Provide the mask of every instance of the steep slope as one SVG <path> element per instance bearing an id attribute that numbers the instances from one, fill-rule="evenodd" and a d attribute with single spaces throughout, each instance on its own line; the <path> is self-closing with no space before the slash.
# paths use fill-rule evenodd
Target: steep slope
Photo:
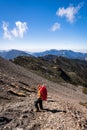
<path id="1" fill-rule="evenodd" d="M 82 94 L 82 87 L 80 86 L 76 87 L 70 84 L 66 84 L 64 83 L 60 85 L 52 82 L 37 75 L 21 67 L 1 58 L 0 59 L 0 130 L 52 130 L 50 129 L 57 130 L 85 130 L 87 129 L 87 109 L 83 106 L 79 104 L 80 102 L 85 103 L 86 103 L 87 99 L 87 95 Z M 48 91 L 48 99 L 45 103 L 44 101 L 44 106 L 45 110 L 41 112 L 35 113 L 34 110 L 34 102 L 37 96 L 36 89 L 36 87 L 38 83 L 45 83 L 47 87 Z"/>

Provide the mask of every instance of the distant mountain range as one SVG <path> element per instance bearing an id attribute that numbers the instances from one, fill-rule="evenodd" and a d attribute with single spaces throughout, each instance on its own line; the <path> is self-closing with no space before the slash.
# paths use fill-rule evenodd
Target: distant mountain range
<path id="1" fill-rule="evenodd" d="M 33 56 L 39 57 L 40 56 L 53 55 L 65 57 L 71 59 L 76 59 L 87 60 L 87 53 L 75 52 L 71 50 L 62 50 L 50 49 L 52 50 L 48 50 L 43 52 L 33 53 Z"/>
<path id="2" fill-rule="evenodd" d="M 15 49 L 8 51 L 0 51 L 0 56 L 6 59 L 13 59 L 19 56 L 31 56 L 31 55 L 23 51 L 17 50 L 13 50 Z"/>
<path id="3" fill-rule="evenodd" d="M 13 59 L 19 56 L 31 56 L 40 57 L 48 55 L 52 55 L 65 57 L 71 59 L 76 59 L 87 60 L 87 53 L 75 52 L 71 50 L 62 50 L 50 49 L 52 50 L 48 50 L 41 52 L 32 53 L 18 50 L 3 51 L 0 51 L 0 56 L 6 59 Z"/>

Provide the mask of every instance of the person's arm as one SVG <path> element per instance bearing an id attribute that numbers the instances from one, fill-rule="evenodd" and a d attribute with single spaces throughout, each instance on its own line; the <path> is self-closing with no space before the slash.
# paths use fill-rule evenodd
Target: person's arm
<path id="1" fill-rule="evenodd" d="M 40 91 L 41 87 L 39 85 L 38 88 L 38 98 L 41 98 L 41 92 Z"/>

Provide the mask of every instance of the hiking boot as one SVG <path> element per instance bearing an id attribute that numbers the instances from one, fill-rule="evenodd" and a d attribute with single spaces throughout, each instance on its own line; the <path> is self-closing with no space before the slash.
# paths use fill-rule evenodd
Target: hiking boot
<path id="1" fill-rule="evenodd" d="M 39 110 L 38 109 L 34 109 L 34 112 L 39 112 Z"/>
<path id="2" fill-rule="evenodd" d="M 45 112 L 45 109 L 41 109 L 40 108 L 41 112 Z"/>

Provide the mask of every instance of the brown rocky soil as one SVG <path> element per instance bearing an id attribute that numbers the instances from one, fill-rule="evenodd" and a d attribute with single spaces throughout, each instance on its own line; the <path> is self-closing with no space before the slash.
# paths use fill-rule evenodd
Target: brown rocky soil
<path id="1" fill-rule="evenodd" d="M 12 63 L 1 58 L 0 59 L 0 130 L 52 130 L 87 130 L 87 108 L 84 106 L 80 105 L 80 102 L 84 102 L 83 103 L 87 102 L 87 95 L 82 94 L 82 87 L 80 86 L 74 86 L 70 84 L 57 84 L 49 81 L 30 72 L 21 67 L 17 66 Z M 48 97 L 47 101 L 43 102 L 44 107 L 44 111 L 36 112 L 34 112 L 34 102 L 37 98 L 36 87 L 38 83 L 42 83 L 46 84 L 48 91 Z"/>

